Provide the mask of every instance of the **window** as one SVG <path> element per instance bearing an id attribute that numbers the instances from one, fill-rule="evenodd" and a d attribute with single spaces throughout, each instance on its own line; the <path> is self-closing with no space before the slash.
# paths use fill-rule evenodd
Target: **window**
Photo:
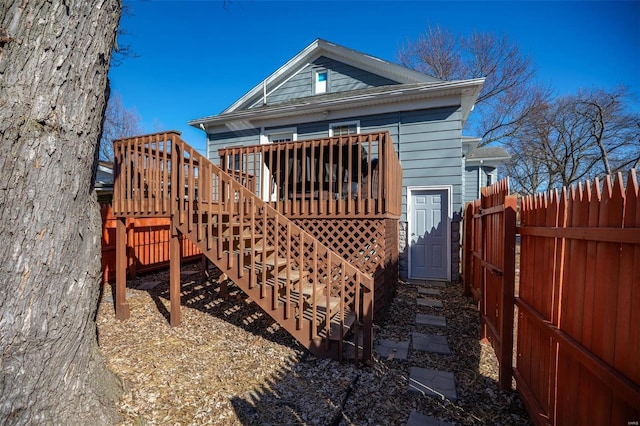
<path id="1" fill-rule="evenodd" d="M 290 128 L 285 128 L 275 129 L 263 131 L 261 139 L 261 143 L 276 143 L 289 142 L 297 140 L 297 127 L 292 127 Z"/>
<path id="2" fill-rule="evenodd" d="M 354 122 L 333 123 L 329 125 L 329 137 L 338 136 L 342 136 L 360 133 L 360 125 L 359 121 L 352 121 Z"/>
<path id="3" fill-rule="evenodd" d="M 273 143 L 288 142 L 293 141 L 293 134 L 291 133 L 278 133 L 276 134 L 269 134 L 268 136 L 269 142 Z"/>
<path id="4" fill-rule="evenodd" d="M 314 70 L 314 77 L 313 84 L 314 94 L 320 94 L 328 92 L 328 71 L 325 69 Z"/>

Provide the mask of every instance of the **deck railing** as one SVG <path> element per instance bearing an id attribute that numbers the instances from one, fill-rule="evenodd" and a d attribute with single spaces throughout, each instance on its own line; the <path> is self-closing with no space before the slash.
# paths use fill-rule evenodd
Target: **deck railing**
<path id="1" fill-rule="evenodd" d="M 379 217 L 398 218 L 401 213 L 401 190 L 402 170 L 389 133 L 383 132 L 298 141 L 227 148 L 219 150 L 221 168 L 239 179 L 253 184 L 252 191 L 261 199 L 268 202 L 277 210 L 288 217 Z"/>
<path id="2" fill-rule="evenodd" d="M 344 323 L 350 315 L 355 317 L 355 334 L 362 323 L 364 359 L 371 359 L 374 279 L 358 269 L 254 194 L 245 184 L 252 182 L 250 177 L 245 177 L 233 170 L 231 174 L 225 172 L 202 156 L 180 138 L 178 132 L 168 132 L 114 141 L 115 172 L 113 208 L 115 217 L 137 217 L 172 216 L 180 232 L 188 235 L 207 256 L 239 280 L 248 282 L 248 290 L 259 288 L 261 298 L 271 295 L 273 309 L 284 304 L 284 320 L 296 321 L 295 329 L 288 328 L 289 332 L 299 336 L 307 333 L 310 339 L 325 337 L 325 345 L 336 328 L 342 333 L 346 330 Z M 277 246 L 278 257 L 285 257 L 290 267 L 282 278 L 284 291 L 280 293 L 268 289 L 267 274 L 257 264 L 256 254 L 258 246 Z M 310 307 L 299 296 L 310 291 L 312 300 L 326 299 L 326 307 L 331 305 L 331 298 L 340 298 L 337 315 L 314 305 Z M 240 238 L 236 253 L 224 248 L 225 235 L 241 235 L 248 230 L 251 234 L 250 239 Z M 303 287 L 303 281 L 295 277 L 304 275 L 312 290 Z"/>

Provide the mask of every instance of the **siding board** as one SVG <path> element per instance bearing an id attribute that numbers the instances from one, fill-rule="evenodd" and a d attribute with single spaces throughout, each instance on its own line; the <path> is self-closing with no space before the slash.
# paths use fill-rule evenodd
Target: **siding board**
<path id="1" fill-rule="evenodd" d="M 304 67 L 289 79 L 274 90 L 267 95 L 267 103 L 272 105 L 298 98 L 312 96 L 312 82 L 314 69 L 323 68 L 329 70 L 329 92 L 340 92 L 380 86 L 398 84 L 398 82 L 394 81 L 330 58 L 320 57 Z M 249 108 L 254 108 L 262 105 L 262 98 L 255 101 Z"/>

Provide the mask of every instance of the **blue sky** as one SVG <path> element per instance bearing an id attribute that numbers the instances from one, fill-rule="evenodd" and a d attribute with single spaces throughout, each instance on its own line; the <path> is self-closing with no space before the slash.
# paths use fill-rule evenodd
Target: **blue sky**
<path id="1" fill-rule="evenodd" d="M 203 132 L 186 124 L 189 120 L 219 113 L 318 37 L 391 61 L 396 61 L 398 49 L 409 40 L 414 40 L 428 25 L 439 25 L 456 33 L 467 34 L 474 30 L 505 34 L 531 56 L 537 66 L 539 80 L 548 83 L 560 94 L 572 93 L 581 88 L 597 87 L 608 88 L 624 83 L 640 97 L 640 2 L 592 1 L 546 2 L 378 1 L 237 1 L 126 1 L 132 14 L 122 17 L 121 26 L 129 34 L 118 41 L 130 46 L 140 57 L 128 59 L 110 71 L 111 87 L 122 96 L 125 106 L 136 109 L 146 131 L 174 129 L 181 131 L 186 142 L 199 149 L 204 149 L 205 136 Z M 636 98 L 633 108 L 640 111 L 640 102 Z"/>

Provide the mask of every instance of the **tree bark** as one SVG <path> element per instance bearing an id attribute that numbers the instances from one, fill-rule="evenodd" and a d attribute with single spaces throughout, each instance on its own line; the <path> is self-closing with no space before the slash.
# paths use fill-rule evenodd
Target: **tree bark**
<path id="1" fill-rule="evenodd" d="M 93 183 L 108 84 L 107 73 L 121 8 L 120 0 L 4 0 L 0 6 L 0 233 L 2 240 L 0 247 L 0 424 L 108 424 L 118 421 L 114 403 L 121 390 L 121 383 L 106 367 L 97 345 L 95 318 L 100 288 L 100 213 L 93 194 Z"/>

